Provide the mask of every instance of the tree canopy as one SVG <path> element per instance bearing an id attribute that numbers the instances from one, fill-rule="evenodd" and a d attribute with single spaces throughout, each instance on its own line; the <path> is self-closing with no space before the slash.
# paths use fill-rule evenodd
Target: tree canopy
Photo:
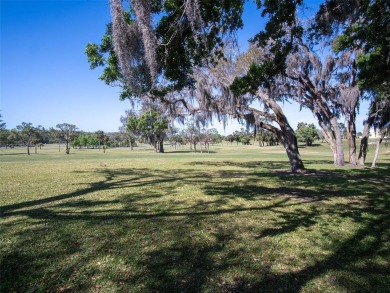
<path id="1" fill-rule="evenodd" d="M 312 111 L 333 151 L 335 165 L 345 165 L 339 119 L 345 118 L 349 148 L 349 160 L 352 165 L 356 163 L 356 111 L 364 94 L 388 97 L 389 60 L 390 56 L 388 43 L 390 4 L 383 0 L 343 1 L 325 0 L 309 25 L 300 20 L 298 11 L 306 2 L 302 0 L 293 1 L 285 0 L 255 1 L 262 17 L 266 19 L 265 29 L 257 33 L 251 40 L 252 46 L 245 54 L 239 55 L 235 50 L 235 32 L 243 26 L 242 16 L 244 0 L 210 2 L 206 0 L 130 0 L 128 8 L 119 0 L 111 0 L 112 23 L 108 25 L 101 45 L 88 44 L 86 50 L 91 67 L 103 66 L 104 70 L 101 79 L 112 85 L 119 85 L 122 89 L 121 99 L 130 98 L 132 102 L 154 103 L 168 111 L 172 117 L 184 117 L 187 113 L 193 115 L 196 122 L 209 120 L 216 116 L 220 118 L 230 115 L 253 126 L 272 131 L 285 146 L 293 171 L 304 168 L 299 155 L 296 136 L 278 102 L 293 100 Z M 319 45 L 330 53 L 326 58 L 318 53 Z M 263 109 L 253 107 L 254 101 L 259 101 Z"/>
<path id="2" fill-rule="evenodd" d="M 73 138 L 78 128 L 75 125 L 67 123 L 60 123 L 62 124 L 57 124 L 56 127 L 57 128 L 59 129 L 59 137 L 65 142 L 66 150 L 65 148 L 66 154 L 68 154 L 70 153 L 70 149 L 71 141 Z"/>
<path id="3" fill-rule="evenodd" d="M 126 128 L 128 132 L 138 135 L 154 146 L 155 150 L 160 152 L 164 152 L 163 143 L 166 136 L 166 132 L 168 129 L 168 120 L 163 117 L 158 111 L 150 110 L 143 113 L 138 117 L 134 115 L 128 117 L 127 124 Z"/>
<path id="4" fill-rule="evenodd" d="M 374 0 L 346 1 L 326 0 L 321 6 L 315 17 L 315 21 L 311 28 L 312 34 L 317 40 L 323 38 L 337 35 L 333 48 L 336 52 L 357 49 L 361 49 L 362 53 L 358 56 L 357 61 L 359 69 L 359 85 L 364 89 L 378 91 L 384 96 L 390 96 L 390 48 L 389 44 L 390 40 L 390 2 L 386 0 Z"/>
<path id="5" fill-rule="evenodd" d="M 315 125 L 306 123 L 300 122 L 297 127 L 296 134 L 299 142 L 304 142 L 307 146 L 311 146 L 315 140 L 319 139 L 319 132 Z"/>

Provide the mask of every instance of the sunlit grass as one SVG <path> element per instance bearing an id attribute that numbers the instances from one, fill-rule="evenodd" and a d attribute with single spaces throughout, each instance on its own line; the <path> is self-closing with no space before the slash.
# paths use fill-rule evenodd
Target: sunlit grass
<path id="1" fill-rule="evenodd" d="M 286 155 L 280 147 L 237 146 L 225 144 L 211 147 L 211 154 L 192 153 L 187 146 L 174 150 L 167 145 L 165 154 L 156 154 L 150 149 L 110 149 L 106 152 L 95 150 L 73 150 L 68 157 L 54 146 L 45 147 L 30 156 L 19 154 L 21 150 L 0 150 L 1 230 L 1 292 L 81 292 L 345 292 L 383 292 L 389 289 L 389 180 L 389 149 L 382 147 L 378 168 L 337 168 L 332 165 L 330 152 L 325 145 L 302 149 L 301 153 L 309 172 L 305 174 L 290 174 Z"/>

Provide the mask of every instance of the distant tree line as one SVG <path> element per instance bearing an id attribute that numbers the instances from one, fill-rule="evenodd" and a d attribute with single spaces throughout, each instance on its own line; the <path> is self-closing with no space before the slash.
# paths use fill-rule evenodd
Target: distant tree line
<path id="1" fill-rule="evenodd" d="M 26 153 L 30 156 L 30 149 L 35 147 L 35 153 L 46 144 L 58 144 L 58 149 L 60 153 L 62 147 L 67 155 L 69 154 L 71 147 L 81 149 L 103 149 L 104 151 L 109 147 L 130 147 L 131 149 L 139 143 L 152 145 L 158 152 L 164 152 L 164 140 L 168 141 L 173 148 L 173 146 L 189 144 L 191 149 L 201 145 L 208 149 L 209 145 L 222 142 L 223 138 L 215 128 L 211 129 L 199 128 L 189 123 L 185 129 L 179 130 L 178 128 L 168 125 L 168 120 L 162 117 L 157 111 L 142 114 L 138 116 L 131 112 L 126 112 L 126 117 L 121 118 L 123 125 L 118 132 L 105 133 L 101 130 L 94 132 L 86 132 L 79 130 L 77 126 L 67 123 L 58 124 L 54 127 L 47 129 L 39 125 L 35 126 L 31 123 L 23 122 L 12 129 L 7 129 L 6 124 L 1 118 L 0 113 L 0 147 L 9 148 L 19 147 L 21 146 L 26 147 Z"/>
<path id="2" fill-rule="evenodd" d="M 30 148 L 34 147 L 36 152 L 46 144 L 58 144 L 59 153 L 63 144 L 65 153 L 69 155 L 71 147 L 81 149 L 101 149 L 105 152 L 108 147 L 128 147 L 132 149 L 139 143 L 152 145 L 156 152 L 164 152 L 164 141 L 172 147 L 183 145 L 189 145 L 191 151 L 209 151 L 210 146 L 225 141 L 231 144 L 235 143 L 245 145 L 257 142 L 259 147 L 279 145 L 280 141 L 274 133 L 261 128 L 253 131 L 248 131 L 243 128 L 226 136 L 221 135 L 215 128 L 207 129 L 196 124 L 194 120 L 188 120 L 184 127 L 180 129 L 170 124 L 167 118 L 161 115 L 156 111 L 147 111 L 138 115 L 133 111 L 127 111 L 121 118 L 122 125 L 117 132 L 104 133 L 101 129 L 95 132 L 88 132 L 80 131 L 75 125 L 67 123 L 57 124 L 55 128 L 46 129 L 40 125 L 34 126 L 30 123 L 24 122 L 9 131 L 0 116 L 0 147 L 11 148 L 18 146 L 25 146 L 29 155 Z M 310 146 L 317 140 L 323 137 L 314 124 L 299 122 L 295 131 L 298 141 Z M 344 125 L 340 122 L 340 129 L 345 129 Z"/>
<path id="3" fill-rule="evenodd" d="M 95 132 L 87 132 L 79 131 L 78 127 L 72 124 L 66 123 L 57 124 L 55 128 L 53 127 L 46 129 L 40 125 L 35 126 L 31 123 L 23 122 L 15 127 L 14 129 L 6 129 L 6 123 L 2 120 L 0 114 L 0 147 L 9 148 L 19 147 L 21 146 L 26 147 L 26 153 L 30 156 L 30 149 L 35 147 L 35 153 L 45 145 L 48 144 L 58 144 L 59 153 L 61 150 L 61 146 L 63 146 L 65 153 L 69 155 L 71 147 L 78 148 L 95 148 L 104 150 L 109 146 L 126 146 L 126 139 L 119 133 L 107 133 L 107 134 L 100 130 Z"/>

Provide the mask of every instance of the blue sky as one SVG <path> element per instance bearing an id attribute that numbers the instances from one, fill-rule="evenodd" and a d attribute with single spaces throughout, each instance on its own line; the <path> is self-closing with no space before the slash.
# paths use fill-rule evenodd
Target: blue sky
<path id="1" fill-rule="evenodd" d="M 102 130 L 106 132 L 117 131 L 120 124 L 119 119 L 130 106 L 128 101 L 122 102 L 118 100 L 119 89 L 110 87 L 99 80 L 100 70 L 90 70 L 84 50 L 88 42 L 99 43 L 110 19 L 109 0 L 0 0 L 0 112 L 8 130 L 23 122 L 31 122 L 34 126 L 41 125 L 46 128 L 53 127 L 60 123 L 73 123 L 82 131 L 93 131 Z M 244 11 L 245 31 L 239 34 L 239 42 L 245 48 L 247 39 L 255 34 L 262 23 L 259 12 L 252 7 Z M 314 123 L 315 120 L 310 112 L 306 111 L 299 112 L 299 105 L 291 105 L 287 103 L 284 109 L 291 124 L 295 129 L 298 122 Z M 223 134 L 228 134 L 242 127 L 232 121 L 224 131 L 222 126 L 215 122 L 214 126 Z M 360 109 L 361 114 L 357 120 L 357 129 L 361 131 L 367 105 L 365 102 Z M 317 6 L 319 1 L 315 0 L 312 4 Z"/>

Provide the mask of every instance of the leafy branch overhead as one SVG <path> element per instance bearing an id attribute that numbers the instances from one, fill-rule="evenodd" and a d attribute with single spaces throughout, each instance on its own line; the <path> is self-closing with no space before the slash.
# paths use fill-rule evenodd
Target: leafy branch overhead
<path id="1" fill-rule="evenodd" d="M 308 2 L 301 0 L 281 0 L 255 1 L 259 14 L 266 21 L 265 28 L 253 37 L 248 52 L 238 53 L 236 33 L 243 25 L 242 16 L 245 0 L 220 1 L 194 0 L 130 0 L 126 3 L 119 0 L 111 0 L 112 23 L 108 25 L 101 45 L 87 44 L 86 52 L 92 69 L 101 66 L 105 67 L 100 78 L 110 85 L 122 87 L 121 99 L 130 99 L 131 103 L 154 104 L 159 107 L 159 114 L 183 120 L 186 115 L 192 115 L 197 123 L 207 123 L 216 117 L 225 123 L 228 116 L 235 118 L 251 127 L 271 131 L 285 147 L 293 171 L 304 168 L 298 150 L 296 136 L 280 104 L 286 101 L 294 101 L 311 111 L 334 155 L 335 164 L 341 166 L 345 164 L 339 119 L 345 119 L 349 149 L 349 163 L 356 164 L 356 112 L 363 97 L 387 99 L 389 95 L 389 77 L 390 53 L 388 44 L 390 4 L 384 0 L 343 1 L 325 0 L 308 24 L 298 18 Z M 322 52 L 330 52 L 327 57 Z"/>
<path id="2" fill-rule="evenodd" d="M 124 88 L 120 98 L 128 98 L 141 97 L 151 92 L 158 95 L 164 94 L 169 90 L 180 90 L 186 87 L 193 87 L 195 82 L 192 76 L 194 66 L 201 66 L 208 63 L 212 63 L 223 55 L 224 40 L 229 34 L 242 27 L 241 15 L 244 1 L 240 0 L 221 2 L 215 2 L 193 0 L 181 1 L 144 1 L 134 0 L 130 1 L 130 10 L 126 12 L 120 0 L 111 0 L 112 23 L 108 25 L 100 46 L 96 44 L 87 44 L 86 53 L 92 69 L 101 66 L 105 67 L 103 74 L 100 78 L 110 85 L 119 85 Z M 152 16 L 161 15 L 156 27 L 152 27 Z"/>

